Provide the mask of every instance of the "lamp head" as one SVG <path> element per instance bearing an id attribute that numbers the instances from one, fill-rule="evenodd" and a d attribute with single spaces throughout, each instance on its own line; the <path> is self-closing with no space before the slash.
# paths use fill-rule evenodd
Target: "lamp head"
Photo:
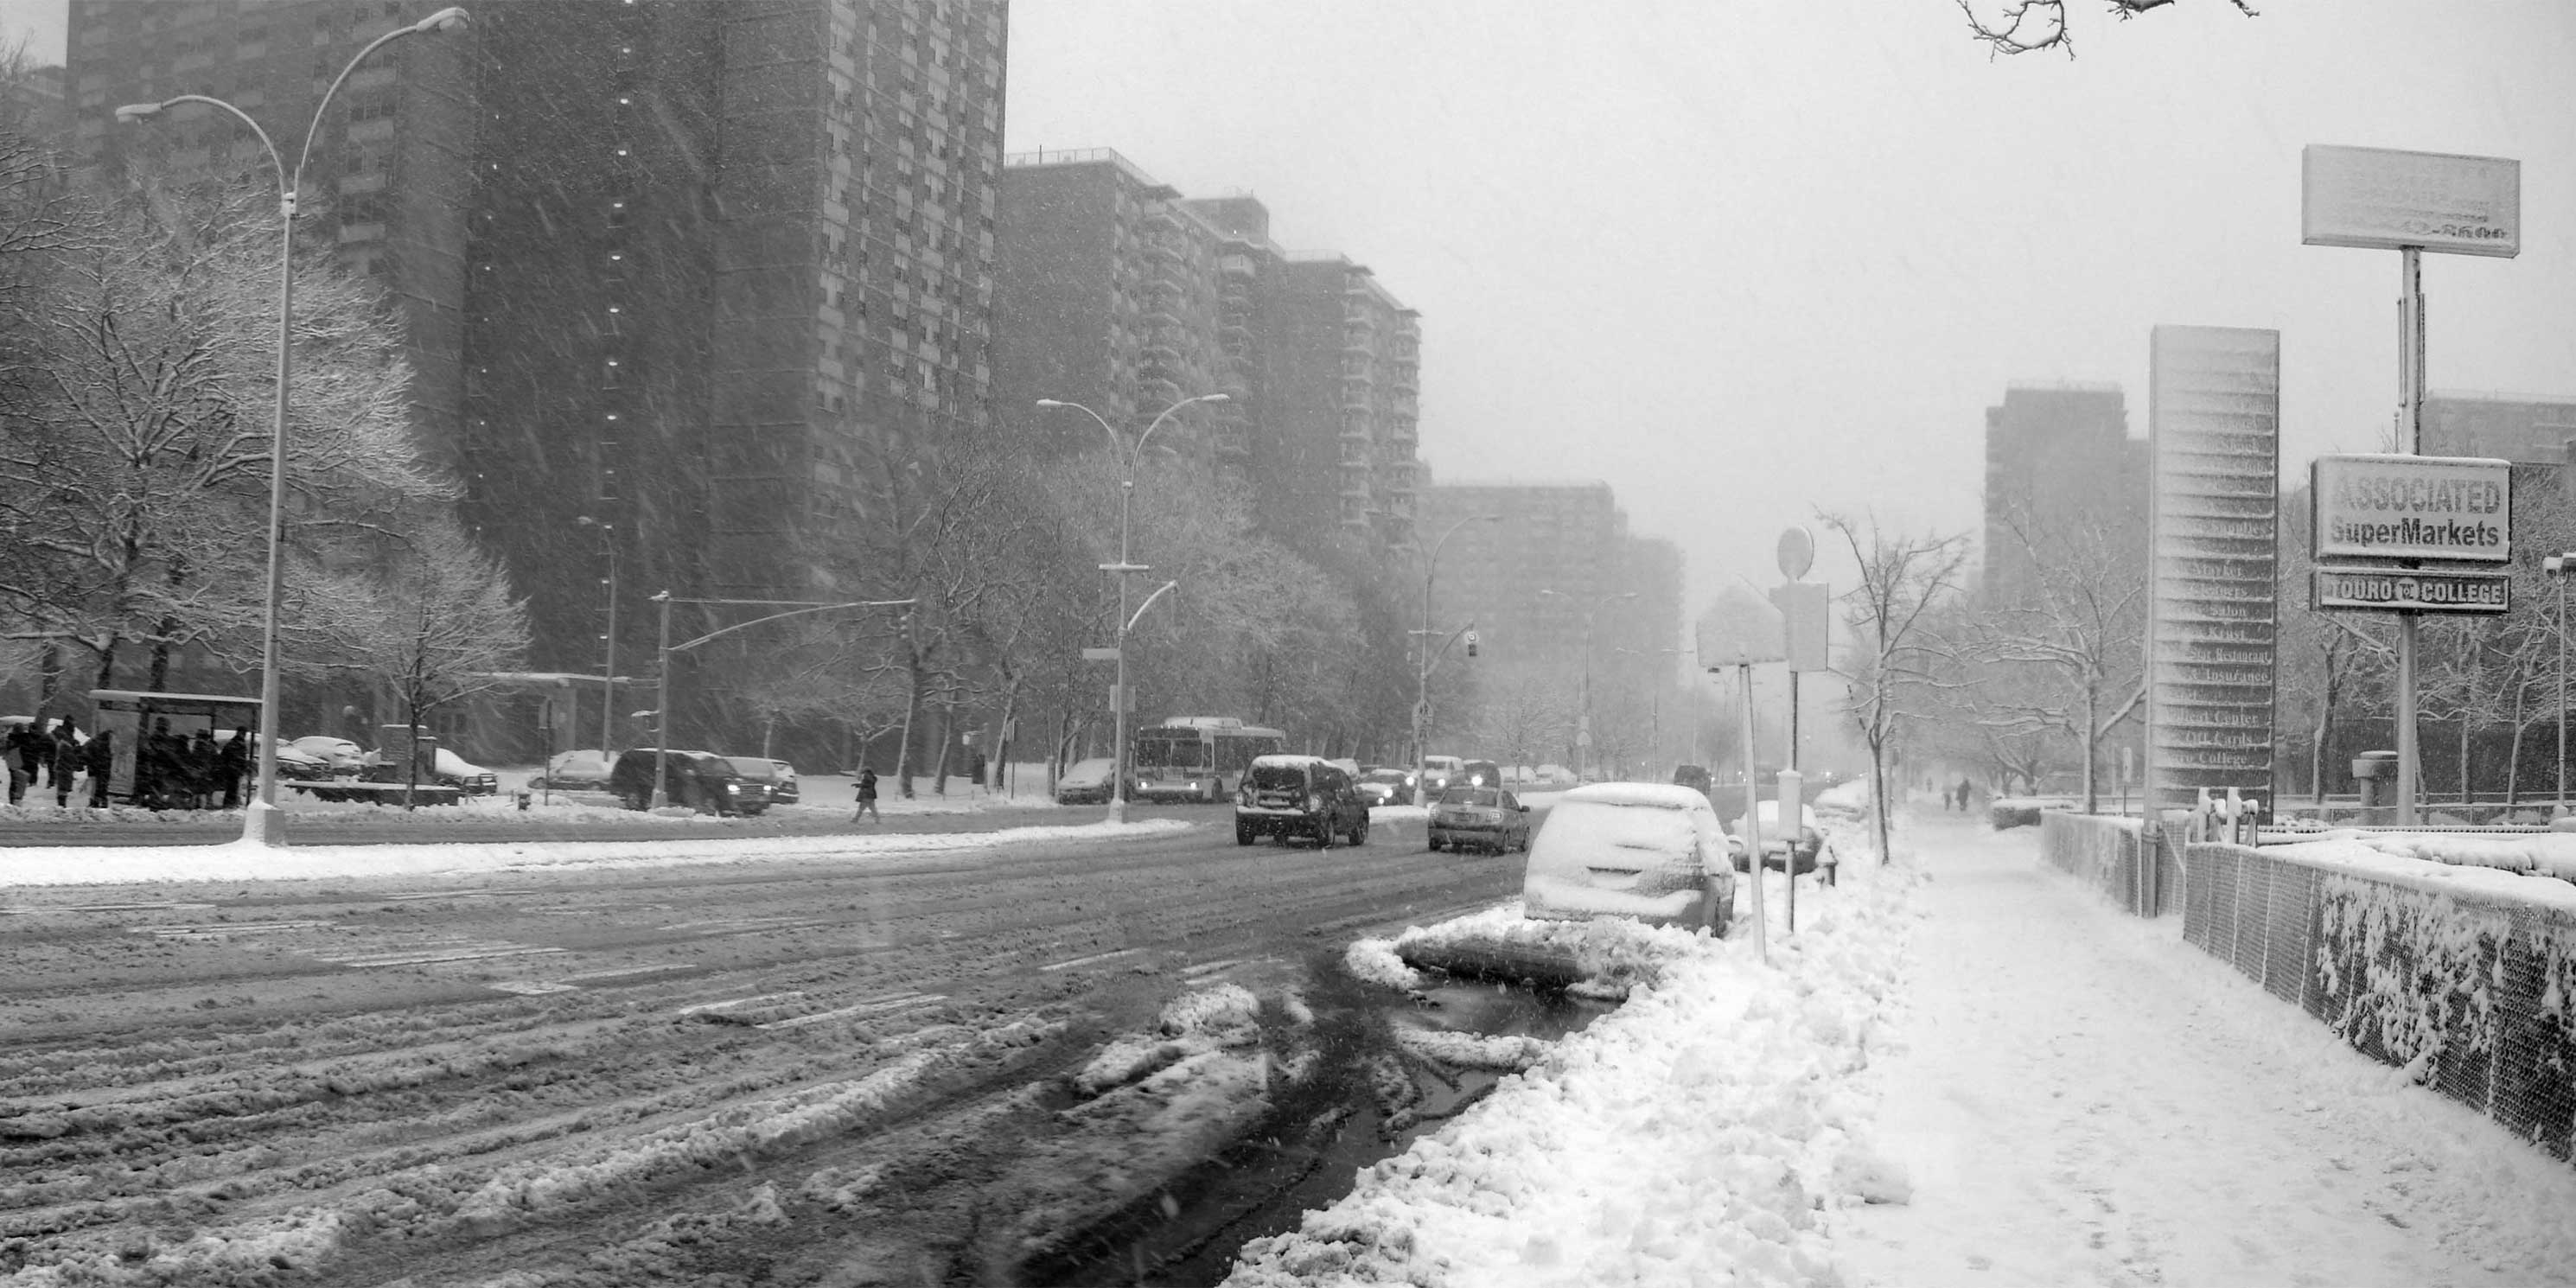
<path id="1" fill-rule="evenodd" d="M 1202 396 L 1197 401 L 1213 403 L 1231 402 L 1230 394 L 1219 392 Z"/>
<path id="2" fill-rule="evenodd" d="M 452 6 L 438 11 L 412 25 L 410 29 L 414 34 L 438 34 L 461 30 L 469 25 L 469 16 L 465 8 Z"/>
<path id="3" fill-rule="evenodd" d="M 135 124 L 155 117 L 163 111 L 164 103 L 137 103 L 119 106 L 114 113 L 115 120 L 121 124 Z"/>
<path id="4" fill-rule="evenodd" d="M 1056 408 L 1069 405 L 1058 400 L 1050 399 L 1038 399 L 1035 405 L 1040 408 Z"/>
<path id="5" fill-rule="evenodd" d="M 2564 556 L 2559 554 L 2552 554 L 2545 557 L 2542 562 L 2542 569 L 2545 575 L 2556 576 L 2562 572 Z"/>

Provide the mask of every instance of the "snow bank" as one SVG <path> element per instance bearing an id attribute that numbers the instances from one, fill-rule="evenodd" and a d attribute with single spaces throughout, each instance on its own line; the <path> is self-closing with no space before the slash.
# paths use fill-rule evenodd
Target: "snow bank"
<path id="1" fill-rule="evenodd" d="M 1657 969 L 1618 1011 L 1558 1043 L 1525 1072 L 1505 1077 L 1485 1101 L 1398 1156 L 1360 1172 L 1353 1192 L 1287 1234 L 1253 1241 L 1240 1252 L 1229 1288 L 1387 1284 L 1492 1288 L 1549 1285 L 1753 1285 L 1837 1282 L 1819 1213 L 1839 1205 L 1901 1197 L 1904 1183 L 1854 1137 L 1871 1112 L 1850 1076 L 1866 1065 L 1894 996 L 1915 878 L 1906 870 L 1869 868 L 1804 903 L 1800 933 L 1774 937 L 1770 966 L 1755 960 L 1751 944 L 1665 930 L 1570 928 L 1658 946 Z M 1477 928 L 1451 923 L 1419 933 L 1474 933 Z M 1462 921 L 1492 923 L 1500 909 Z"/>

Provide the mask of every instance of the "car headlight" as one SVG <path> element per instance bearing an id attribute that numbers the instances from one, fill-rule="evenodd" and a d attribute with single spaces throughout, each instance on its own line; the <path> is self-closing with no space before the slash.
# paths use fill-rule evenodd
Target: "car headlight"
<path id="1" fill-rule="evenodd" d="M 1306 801 L 1306 809 L 1310 812 L 1320 811 L 1323 807 L 1323 797 L 1319 794 L 1310 794 Z"/>

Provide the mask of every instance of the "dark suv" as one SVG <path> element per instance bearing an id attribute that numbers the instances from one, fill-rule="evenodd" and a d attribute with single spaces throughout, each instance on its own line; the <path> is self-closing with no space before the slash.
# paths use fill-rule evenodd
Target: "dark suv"
<path id="1" fill-rule="evenodd" d="M 664 792 L 667 803 L 710 814 L 745 817 L 765 812 L 771 802 L 766 786 L 745 778 L 723 757 L 697 750 L 671 750 L 660 753 L 664 763 Z M 641 810 L 649 808 L 656 748 L 633 748 L 622 753 L 610 771 L 608 787 L 630 809 Z"/>
<path id="2" fill-rule="evenodd" d="M 1317 756 L 1278 754 L 1255 757 L 1248 768 L 1235 803 L 1237 844 L 1248 846 L 1262 836 L 1312 839 L 1319 848 L 1331 848 L 1338 836 L 1357 846 L 1365 843 L 1370 821 L 1368 801 L 1344 770 Z"/>

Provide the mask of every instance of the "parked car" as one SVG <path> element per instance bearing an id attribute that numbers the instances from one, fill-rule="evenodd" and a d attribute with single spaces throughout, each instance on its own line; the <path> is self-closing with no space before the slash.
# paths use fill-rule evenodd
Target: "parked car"
<path id="1" fill-rule="evenodd" d="M 467 761 L 459 754 L 446 747 L 437 747 L 434 752 L 433 780 L 438 784 L 457 787 L 466 795 L 489 795 L 499 793 L 499 782 L 497 773 Z"/>
<path id="2" fill-rule="evenodd" d="M 725 758 L 744 778 L 765 785 L 771 803 L 795 804 L 801 799 L 796 772 L 791 763 L 766 757 L 730 756 Z"/>
<path id="3" fill-rule="evenodd" d="M 1410 804 L 1415 775 L 1400 769 L 1380 768 L 1363 773 L 1357 780 L 1356 787 L 1373 805 Z"/>
<path id="4" fill-rule="evenodd" d="M 674 750 L 663 752 L 665 802 L 705 813 L 732 816 L 756 815 L 765 811 L 770 802 L 764 785 L 747 780 L 724 758 L 703 750 Z M 656 748 L 632 748 L 622 753 L 612 768 L 609 787 L 631 809 L 641 810 L 650 807 Z"/>
<path id="5" fill-rule="evenodd" d="M 333 775 L 358 775 L 381 762 L 381 758 L 349 739 L 322 735 L 308 735 L 294 739 L 288 744 L 298 751 L 321 761 Z"/>
<path id="6" fill-rule="evenodd" d="M 1101 757 L 1077 761 L 1059 775 L 1055 789 L 1055 799 L 1060 804 L 1107 803 L 1111 798 L 1116 761 L 1112 758 Z"/>
<path id="7" fill-rule="evenodd" d="M 1237 844 L 1249 845 L 1261 837 L 1312 838 L 1319 848 L 1329 848 L 1339 836 L 1354 845 L 1364 844 L 1369 827 L 1368 803 L 1346 772 L 1318 756 L 1274 754 L 1255 757 L 1246 772 L 1234 806 Z"/>
<path id="8" fill-rule="evenodd" d="M 1709 770 L 1704 766 L 1693 764 L 1682 764 L 1676 766 L 1671 780 L 1673 784 L 1688 787 L 1705 795 L 1709 794 L 1712 786 L 1712 778 Z"/>
<path id="9" fill-rule="evenodd" d="M 1463 853 L 1472 848 L 1500 855 L 1515 848 L 1526 851 L 1530 843 L 1529 809 L 1512 794 L 1497 787 L 1451 786 L 1438 797 L 1430 813 L 1428 849 L 1435 851 L 1451 848 Z"/>
<path id="10" fill-rule="evenodd" d="M 1684 786 L 1664 784 L 1606 783 L 1577 787 L 1560 798 L 1532 840 L 1525 864 L 1523 894 L 1526 917 L 1550 920 L 1584 920 L 1603 915 L 1626 915 L 1652 924 L 1704 927 L 1722 935 L 1731 922 L 1736 876 L 1727 861 L 1728 839 L 1708 798 Z"/>
<path id="11" fill-rule="evenodd" d="M 530 789 L 559 791 L 576 790 L 607 791 L 612 764 L 606 753 L 597 749 L 576 749 L 557 753 L 548 760 L 545 771 L 529 782 Z"/>
<path id="12" fill-rule="evenodd" d="M 289 742 L 278 740 L 275 745 L 275 756 L 278 778 L 283 781 L 299 781 L 314 782 L 327 781 L 335 777 L 329 765 L 322 759 L 302 751 Z M 256 772 L 256 762 L 245 767 L 252 772 Z"/>
<path id="13" fill-rule="evenodd" d="M 1432 793 L 1445 789 L 1456 776 L 1463 770 L 1465 762 L 1461 757 L 1446 755 L 1426 755 L 1421 758 L 1425 791 Z"/>
<path id="14" fill-rule="evenodd" d="M 1468 760 L 1463 762 L 1457 778 L 1453 779 L 1453 783 L 1476 787 L 1500 788 L 1503 782 L 1502 770 L 1498 764 L 1489 760 Z"/>
<path id="15" fill-rule="evenodd" d="M 1756 817 L 1761 836 L 1765 867 L 1772 870 L 1789 870 L 1794 855 L 1794 876 L 1815 872 L 1821 862 L 1830 868 L 1829 848 L 1818 827 L 1813 806 L 1800 805 L 1801 821 L 1795 838 L 1784 836 L 1778 820 L 1778 801 L 1764 800 L 1758 803 Z M 1739 814 L 1729 828 L 1730 853 L 1733 866 L 1737 871 L 1750 871 L 1744 838 L 1744 818 Z"/>

